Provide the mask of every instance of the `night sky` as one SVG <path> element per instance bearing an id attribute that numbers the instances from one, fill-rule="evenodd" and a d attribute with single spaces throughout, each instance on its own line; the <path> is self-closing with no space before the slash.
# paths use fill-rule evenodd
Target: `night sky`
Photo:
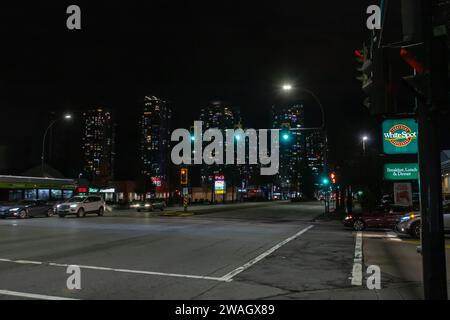
<path id="1" fill-rule="evenodd" d="M 364 97 L 356 77 L 354 52 L 367 38 L 365 9 L 375 1 L 350 0 L 345 2 L 323 1 L 250 1 L 189 1 L 166 1 L 126 1 L 119 3 L 108 1 L 70 2 L 60 1 L 56 4 L 27 4 L 8 8 L 2 3 L 0 11 L 1 56 L 0 63 L 0 154 L 8 159 L 7 168 L 0 168 L 0 172 L 20 172 L 39 164 L 40 146 L 43 132 L 51 117 L 51 112 L 80 111 L 93 106 L 102 106 L 113 110 L 117 121 L 117 180 L 133 177 L 138 154 L 138 117 L 144 95 L 155 95 L 171 102 L 174 112 L 175 127 L 188 127 L 198 116 L 200 108 L 212 99 L 226 100 L 241 108 L 245 127 L 265 128 L 270 126 L 270 108 L 280 97 L 279 87 L 285 80 L 309 88 L 317 94 L 325 107 L 331 155 L 335 162 L 343 161 L 359 148 L 360 137 L 370 124 L 368 112 L 362 104 Z M 79 168 L 79 123 L 76 118 L 72 124 L 59 123 L 55 128 L 52 137 L 54 167 L 72 176 Z M 66 6 L 77 3 L 82 9 L 82 31 L 66 30 Z M 304 96 L 308 122 L 312 125 L 320 123 L 313 99 Z"/>

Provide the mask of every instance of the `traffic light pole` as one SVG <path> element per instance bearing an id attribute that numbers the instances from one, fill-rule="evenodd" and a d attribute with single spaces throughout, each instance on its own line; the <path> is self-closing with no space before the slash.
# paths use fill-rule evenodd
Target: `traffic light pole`
<path id="1" fill-rule="evenodd" d="M 445 57 L 447 49 L 443 42 L 445 37 L 439 37 L 434 34 L 435 28 L 433 24 L 433 10 L 437 4 L 437 0 L 421 0 L 421 6 L 426 63 L 429 71 L 429 81 L 426 94 L 427 98 L 425 103 L 420 103 L 418 107 L 419 143 L 420 184 L 421 200 L 422 246 L 424 299 L 429 300 L 447 300 L 447 289 L 445 243 L 443 224 L 442 195 L 439 132 L 439 107 L 449 102 L 439 93 L 444 92 L 448 95 L 446 86 L 448 74 L 440 72 L 447 64 Z"/>
<path id="2" fill-rule="evenodd" d="M 323 169 L 327 177 L 328 177 L 328 137 L 325 128 L 323 128 L 324 142 L 324 149 L 323 153 L 324 161 L 324 167 Z M 329 188 L 327 185 L 327 189 L 325 195 L 325 214 L 329 214 L 330 210 L 330 195 Z"/>

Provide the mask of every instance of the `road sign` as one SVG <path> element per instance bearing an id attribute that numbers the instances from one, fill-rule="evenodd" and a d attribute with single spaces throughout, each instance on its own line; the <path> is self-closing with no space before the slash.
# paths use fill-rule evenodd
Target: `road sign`
<path id="1" fill-rule="evenodd" d="M 389 164 L 385 164 L 384 169 L 384 180 L 391 180 L 395 181 L 402 180 L 419 180 L 419 165 L 416 163 L 391 163 Z"/>
<path id="2" fill-rule="evenodd" d="M 406 119 L 395 119 L 385 120 L 382 125 L 383 139 L 383 147 L 384 153 L 389 154 L 416 154 L 418 151 L 418 129 L 417 122 L 411 118 Z"/>

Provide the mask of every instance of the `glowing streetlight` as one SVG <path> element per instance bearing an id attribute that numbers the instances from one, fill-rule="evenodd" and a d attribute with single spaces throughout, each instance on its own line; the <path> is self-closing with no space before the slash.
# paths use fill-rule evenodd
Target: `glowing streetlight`
<path id="1" fill-rule="evenodd" d="M 366 153 L 366 143 L 369 141 L 369 137 L 366 135 L 365 134 L 362 138 L 363 152 L 364 156 Z"/>
<path id="2" fill-rule="evenodd" d="M 282 86 L 282 90 L 285 91 L 291 91 L 293 88 L 294 87 L 290 84 L 285 84 Z"/>

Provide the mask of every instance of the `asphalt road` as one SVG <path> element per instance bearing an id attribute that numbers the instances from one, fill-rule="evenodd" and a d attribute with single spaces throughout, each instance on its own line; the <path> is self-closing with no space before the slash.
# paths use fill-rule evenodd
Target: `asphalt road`
<path id="1" fill-rule="evenodd" d="M 399 298 L 392 291 L 392 284 L 406 285 L 394 281 L 383 261 L 387 252 L 396 252 L 397 243 L 386 242 L 387 248 L 374 249 L 364 236 L 364 264 L 379 263 L 383 271 L 383 291 L 375 291 L 352 285 L 355 251 L 355 233 L 342 227 L 340 221 L 314 219 L 324 211 L 320 203 L 299 203 L 277 202 L 195 207 L 189 208 L 195 215 L 169 217 L 131 211 L 112 212 L 103 217 L 92 216 L 84 218 L 48 218 L 21 220 L 0 220 L 0 299 L 220 299 L 380 299 Z M 69 265 L 79 266 L 81 271 L 81 290 L 69 290 L 66 284 L 70 274 L 65 273 Z M 407 287 L 408 295 L 404 294 L 403 298 L 416 297 Z M 375 234 L 386 234 L 382 231 Z"/>
<path id="2" fill-rule="evenodd" d="M 284 203 L 269 204 L 250 204 L 219 207 L 214 210 L 197 208 L 197 211 L 206 210 L 203 214 L 187 217 L 156 217 L 145 213 L 138 215 L 134 212 L 114 212 L 105 217 L 69 218 L 49 218 L 22 220 L 0 220 L 1 241 L 0 246 L 0 298 L 6 298 L 30 298 L 119 299 L 240 299 L 287 298 L 293 294 L 307 290 L 335 289 L 347 286 L 351 264 L 353 236 L 344 230 L 326 232 L 334 226 L 319 226 L 311 221 L 322 212 L 322 205 L 315 203 L 298 204 Z M 67 265 L 81 266 L 81 290 L 67 290 Z M 328 241 L 334 236 L 338 237 L 338 242 Z"/>
<path id="3" fill-rule="evenodd" d="M 367 231 L 363 233 L 363 242 L 365 262 L 366 266 L 373 265 L 378 265 L 382 273 L 382 289 L 379 293 L 387 299 L 423 299 L 423 291 L 422 280 L 423 276 L 422 261 L 422 256 L 416 251 L 421 242 L 406 236 L 397 236 L 395 233 L 387 231 Z M 450 236 L 446 235 L 446 258 L 448 286 L 448 293 L 450 298 Z"/>

